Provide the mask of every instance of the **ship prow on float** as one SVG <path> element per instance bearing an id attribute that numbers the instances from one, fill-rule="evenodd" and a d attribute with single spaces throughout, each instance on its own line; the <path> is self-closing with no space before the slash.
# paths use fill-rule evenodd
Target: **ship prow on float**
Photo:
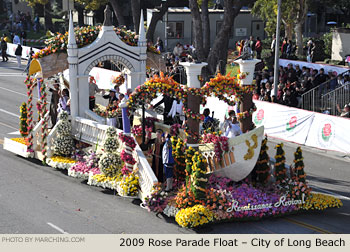
<path id="1" fill-rule="evenodd" d="M 254 168 L 259 156 L 262 141 L 264 134 L 264 126 L 261 126 L 241 135 L 228 139 L 229 151 L 224 154 L 220 163 L 215 155 L 214 144 L 202 144 L 199 146 L 199 150 L 207 160 L 208 166 L 208 173 L 214 173 L 221 176 L 230 178 L 236 182 L 240 181 L 247 177 L 251 173 Z"/>

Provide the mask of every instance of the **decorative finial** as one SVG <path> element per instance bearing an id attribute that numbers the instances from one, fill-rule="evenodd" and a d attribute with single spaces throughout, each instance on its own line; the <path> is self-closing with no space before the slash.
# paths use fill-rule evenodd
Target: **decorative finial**
<path id="1" fill-rule="evenodd" d="M 74 30 L 73 21 L 72 12 L 70 9 L 69 21 L 69 25 L 68 40 L 68 44 L 71 45 L 76 45 L 75 35 Z"/>
<path id="2" fill-rule="evenodd" d="M 106 5 L 106 7 L 104 11 L 104 21 L 103 26 L 112 26 L 112 13 L 110 8 L 109 5 Z"/>
<path id="3" fill-rule="evenodd" d="M 146 38 L 145 33 L 144 22 L 143 11 L 141 10 L 140 20 L 139 29 L 139 33 L 138 46 L 146 46 Z"/>

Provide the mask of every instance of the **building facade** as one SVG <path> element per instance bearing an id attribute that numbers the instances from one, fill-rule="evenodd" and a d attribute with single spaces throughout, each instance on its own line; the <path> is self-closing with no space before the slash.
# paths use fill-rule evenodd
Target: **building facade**
<path id="1" fill-rule="evenodd" d="M 194 38 L 192 20 L 190 9 L 186 8 L 169 8 L 168 13 L 163 18 L 163 20 L 158 22 L 154 34 L 154 41 L 159 37 L 166 43 L 167 41 L 167 49 L 172 50 L 178 41 L 183 44 L 193 44 Z M 252 35 L 254 38 L 259 37 L 263 40 L 265 36 L 264 27 L 264 22 L 260 19 L 252 15 L 250 10 L 244 10 L 242 9 L 234 21 L 230 36 L 229 45 L 230 48 L 234 48 L 237 41 L 248 38 Z M 210 36 L 211 46 L 212 46 L 223 22 L 224 16 L 224 10 L 219 10 L 209 9 L 210 31 Z M 159 10 L 154 9 L 147 9 L 147 26 L 149 25 L 153 14 Z M 167 40 L 165 37 L 165 25 L 167 22 Z"/>

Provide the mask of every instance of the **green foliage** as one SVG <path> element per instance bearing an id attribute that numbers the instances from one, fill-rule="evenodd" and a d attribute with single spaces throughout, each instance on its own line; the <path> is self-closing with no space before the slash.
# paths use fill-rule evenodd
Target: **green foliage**
<path id="1" fill-rule="evenodd" d="M 45 5 L 50 1 L 48 0 L 25 0 L 31 8 L 32 7 L 33 7 L 37 4 Z"/>
<path id="2" fill-rule="evenodd" d="M 196 200 L 204 200 L 206 197 L 206 190 L 208 182 L 208 176 L 206 173 L 207 168 L 206 164 L 206 160 L 203 157 L 201 153 L 195 152 L 194 156 L 192 158 L 193 166 L 192 164 L 191 182 L 191 186 L 190 188 L 194 195 Z"/>
<path id="3" fill-rule="evenodd" d="M 300 147 L 299 146 L 294 154 L 295 171 L 296 181 L 304 183 L 306 182 L 306 175 L 304 171 L 304 164 L 303 160 L 302 151 Z"/>
<path id="4" fill-rule="evenodd" d="M 25 102 L 23 102 L 20 108 L 20 128 L 19 130 L 22 137 L 26 137 L 28 134 L 27 114 L 27 106 Z"/>
<path id="5" fill-rule="evenodd" d="M 254 168 L 256 172 L 257 176 L 257 182 L 261 183 L 262 184 L 267 184 L 269 180 L 270 176 L 270 166 L 268 165 L 269 157 L 267 153 L 268 148 L 267 143 L 267 138 L 265 138 L 262 142 L 262 144 L 259 156 L 255 167 Z"/>
<path id="6" fill-rule="evenodd" d="M 283 143 L 276 145 L 275 150 L 276 148 L 276 153 L 275 158 L 276 160 L 274 174 L 276 181 L 277 184 L 283 184 L 285 181 L 287 177 L 286 177 L 285 158 L 285 153 L 283 149 Z"/>
<path id="7" fill-rule="evenodd" d="M 79 3 L 85 7 L 85 9 L 90 10 L 96 10 L 100 8 L 100 7 L 105 5 L 110 1 L 106 0 L 75 0 Z"/>
<path id="8" fill-rule="evenodd" d="M 190 148 L 186 149 L 186 157 L 185 161 L 186 165 L 186 188 L 188 188 L 191 186 L 189 185 L 190 181 L 189 176 L 192 172 L 192 168 L 193 164 L 192 157 L 194 156 L 195 152 L 195 151 L 192 147 L 188 147 Z"/>
<path id="9" fill-rule="evenodd" d="M 266 22 L 265 26 L 265 30 L 269 36 L 270 36 L 276 32 L 277 8 L 277 0 L 257 0 L 254 5 L 252 9 L 252 13 L 257 16 L 258 16 Z M 281 7 L 281 28 L 283 25 L 285 30 L 289 29 L 294 34 L 294 27 L 297 21 L 296 16 L 297 18 L 298 12 L 305 6 L 301 6 L 305 3 L 304 2 L 309 0 L 300 1 L 290 0 L 283 0 Z"/>
<path id="10" fill-rule="evenodd" d="M 172 137 L 172 148 L 173 156 L 175 161 L 174 172 L 175 178 L 180 181 L 184 181 L 186 177 L 185 168 L 186 170 L 185 151 L 186 145 L 183 140 L 179 137 L 175 138 L 176 137 Z"/>
<path id="11" fill-rule="evenodd" d="M 328 32 L 328 33 L 323 34 L 321 38 L 323 40 L 324 44 L 324 51 L 325 57 L 329 57 L 328 58 L 331 56 L 332 48 L 332 42 L 333 34 L 332 32 Z"/>

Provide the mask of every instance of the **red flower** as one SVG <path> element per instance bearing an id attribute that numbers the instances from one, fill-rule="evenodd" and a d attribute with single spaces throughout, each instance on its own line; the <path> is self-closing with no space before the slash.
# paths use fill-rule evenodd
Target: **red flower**
<path id="1" fill-rule="evenodd" d="M 260 109 L 257 114 L 257 118 L 260 122 L 264 117 L 264 110 L 262 109 Z"/>
<path id="2" fill-rule="evenodd" d="M 327 123 L 328 124 L 325 124 L 323 128 L 323 133 L 325 137 L 326 135 L 326 137 L 330 136 L 332 129 L 331 128 L 331 124 Z"/>
<path id="3" fill-rule="evenodd" d="M 289 124 L 290 128 L 294 128 L 296 126 L 297 122 L 297 118 L 298 117 L 295 116 L 291 117 L 291 118 L 289 122 Z"/>

